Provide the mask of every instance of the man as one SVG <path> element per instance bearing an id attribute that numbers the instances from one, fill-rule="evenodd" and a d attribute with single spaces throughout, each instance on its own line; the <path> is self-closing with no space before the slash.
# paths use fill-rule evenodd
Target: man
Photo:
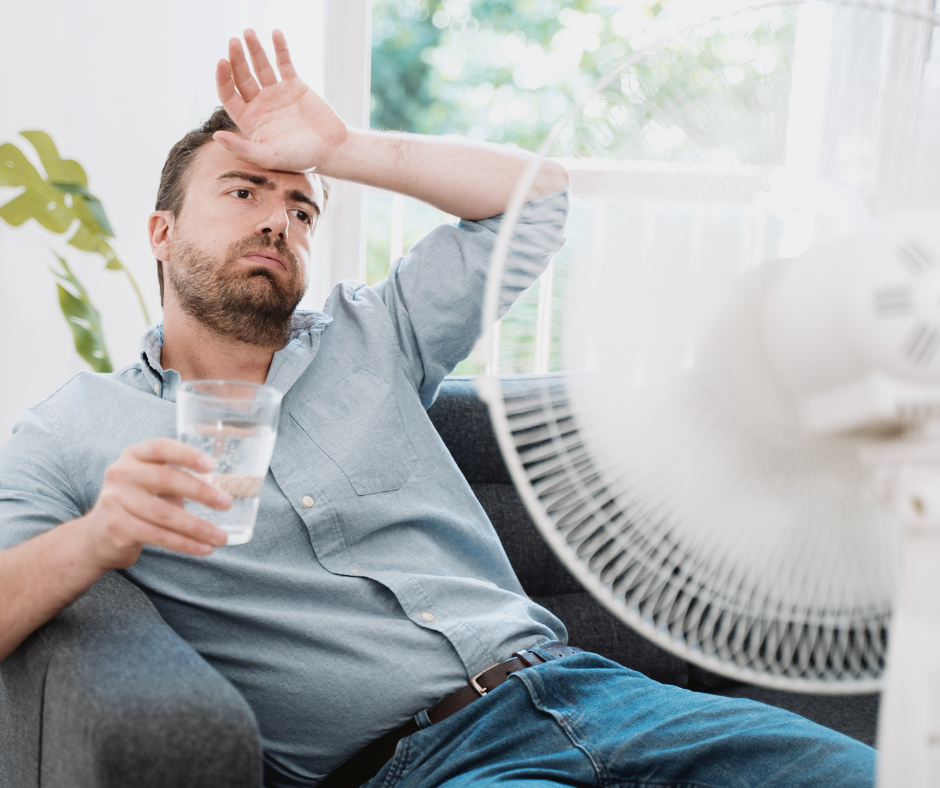
<path id="1" fill-rule="evenodd" d="M 296 77 L 283 36 L 273 36 L 280 81 L 253 32 L 244 34 L 256 78 L 237 39 L 216 74 L 224 109 L 173 147 L 148 229 L 161 276 L 165 320 L 143 337 L 141 361 L 111 375 L 81 374 L 29 411 L 0 456 L 0 616 L 0 659 L 110 569 L 119 569 L 146 592 L 168 622 L 243 692 L 257 715 L 265 748 L 266 784 L 283 786 L 341 785 L 424 785 L 494 780 L 536 783 L 652 785 L 863 785 L 872 783 L 873 751 L 860 744 L 770 707 L 666 688 L 599 657 L 565 647 L 563 623 L 523 595 L 489 522 L 425 416 L 442 379 L 470 349 L 479 331 L 486 264 L 511 190 L 533 157 L 523 152 L 451 141 L 354 131 Z M 252 542 L 222 550 L 225 533 L 181 508 L 184 497 L 224 510 L 232 500 L 179 468 L 206 471 L 206 458 L 173 439 L 175 391 L 181 381 L 208 377 L 266 383 L 284 392 L 281 425 Z M 319 173 L 407 193 L 463 218 L 459 226 L 439 227 L 392 267 L 387 280 L 372 288 L 344 282 L 331 293 L 322 313 L 294 312 L 308 280 L 311 238 L 326 201 Z M 560 246 L 567 203 L 565 172 L 544 161 L 519 225 L 513 264 L 521 277 L 542 268 Z"/>

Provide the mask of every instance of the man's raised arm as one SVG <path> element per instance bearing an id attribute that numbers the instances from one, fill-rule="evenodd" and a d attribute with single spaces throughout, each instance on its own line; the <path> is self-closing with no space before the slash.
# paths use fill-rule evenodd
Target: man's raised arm
<path id="1" fill-rule="evenodd" d="M 318 173 L 406 194 L 463 219 L 478 220 L 504 212 L 517 182 L 531 162 L 539 158 L 534 154 L 508 147 L 437 137 L 349 129 L 328 103 L 301 81 L 294 70 L 283 34 L 276 30 L 272 38 L 280 81 L 253 30 L 244 34 L 254 72 L 253 76 L 239 39 L 230 40 L 228 60 L 219 61 L 216 76 L 219 98 L 243 134 L 220 131 L 214 138 L 239 158 L 269 169 Z M 566 188 L 568 181 L 564 168 L 544 158 L 528 200 Z"/>

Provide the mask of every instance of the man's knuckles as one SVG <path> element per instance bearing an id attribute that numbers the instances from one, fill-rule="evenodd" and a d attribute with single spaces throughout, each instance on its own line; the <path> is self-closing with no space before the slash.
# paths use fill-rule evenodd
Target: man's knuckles
<path id="1" fill-rule="evenodd" d="M 121 491 L 119 486 L 114 484 L 110 485 L 106 484 L 102 489 L 98 499 L 98 504 L 102 511 L 107 515 L 109 520 L 119 515 L 124 511 L 121 498 Z"/>
<path id="2" fill-rule="evenodd" d="M 121 460 L 111 465 L 105 470 L 104 477 L 105 487 L 121 484 L 129 477 L 129 465 L 124 459 L 123 454 Z"/>

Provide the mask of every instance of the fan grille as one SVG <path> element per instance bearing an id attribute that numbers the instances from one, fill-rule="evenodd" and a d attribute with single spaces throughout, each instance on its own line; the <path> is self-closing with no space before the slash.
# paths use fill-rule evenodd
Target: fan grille
<path id="1" fill-rule="evenodd" d="M 536 339 L 537 366 L 555 373 L 479 380 L 514 483 L 541 532 L 569 570 L 616 615 L 657 644 L 713 672 L 777 688 L 822 693 L 865 692 L 879 688 L 900 551 L 900 532 L 892 516 L 863 501 L 867 476 L 857 458 L 860 439 L 812 439 L 800 435 L 795 406 L 776 378 L 762 342 L 763 303 L 780 259 L 799 255 L 814 243 L 862 227 L 873 214 L 909 205 L 940 204 L 940 144 L 934 130 L 940 114 L 938 82 L 929 78 L 934 14 L 869 1 L 770 2 L 693 27 L 628 56 L 595 85 L 555 128 L 540 153 L 562 156 L 573 176 L 569 242 L 539 287 L 539 310 L 555 320 L 552 336 Z M 483 324 L 516 295 L 511 252 L 516 221 L 527 191 L 525 178 L 506 213 L 491 267 Z M 524 335 L 510 314 L 502 329 L 504 337 Z M 503 353 L 514 373 L 526 353 Z"/>
<path id="2" fill-rule="evenodd" d="M 779 600 L 763 600 L 767 615 L 754 615 L 754 603 L 742 604 L 715 573 L 696 565 L 696 556 L 672 534 L 668 521 L 644 511 L 624 493 L 605 483 L 578 428 L 564 375 L 480 381 L 485 398 L 503 412 L 508 431 L 500 440 L 511 442 L 511 471 L 537 505 L 529 507 L 570 571 L 606 606 L 645 636 L 709 670 L 773 687 L 822 692 L 859 692 L 876 689 L 884 666 L 889 610 L 823 611 L 781 609 Z"/>

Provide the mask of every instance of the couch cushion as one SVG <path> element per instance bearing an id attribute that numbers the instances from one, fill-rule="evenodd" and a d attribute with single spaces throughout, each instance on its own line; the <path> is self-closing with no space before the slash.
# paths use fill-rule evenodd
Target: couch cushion
<path id="1" fill-rule="evenodd" d="M 510 484 L 474 483 L 471 487 L 493 524 L 521 584 L 529 595 L 557 595 L 583 592 L 583 587 L 564 567 L 548 546 L 532 522 L 514 487 Z"/>
<path id="2" fill-rule="evenodd" d="M 464 476 L 471 483 L 495 483 L 512 484 L 511 479 L 503 461 L 495 435 L 492 429 L 487 406 L 478 396 L 475 384 L 468 378 L 448 378 L 443 383 L 438 399 L 428 410 L 428 415 Z"/>

